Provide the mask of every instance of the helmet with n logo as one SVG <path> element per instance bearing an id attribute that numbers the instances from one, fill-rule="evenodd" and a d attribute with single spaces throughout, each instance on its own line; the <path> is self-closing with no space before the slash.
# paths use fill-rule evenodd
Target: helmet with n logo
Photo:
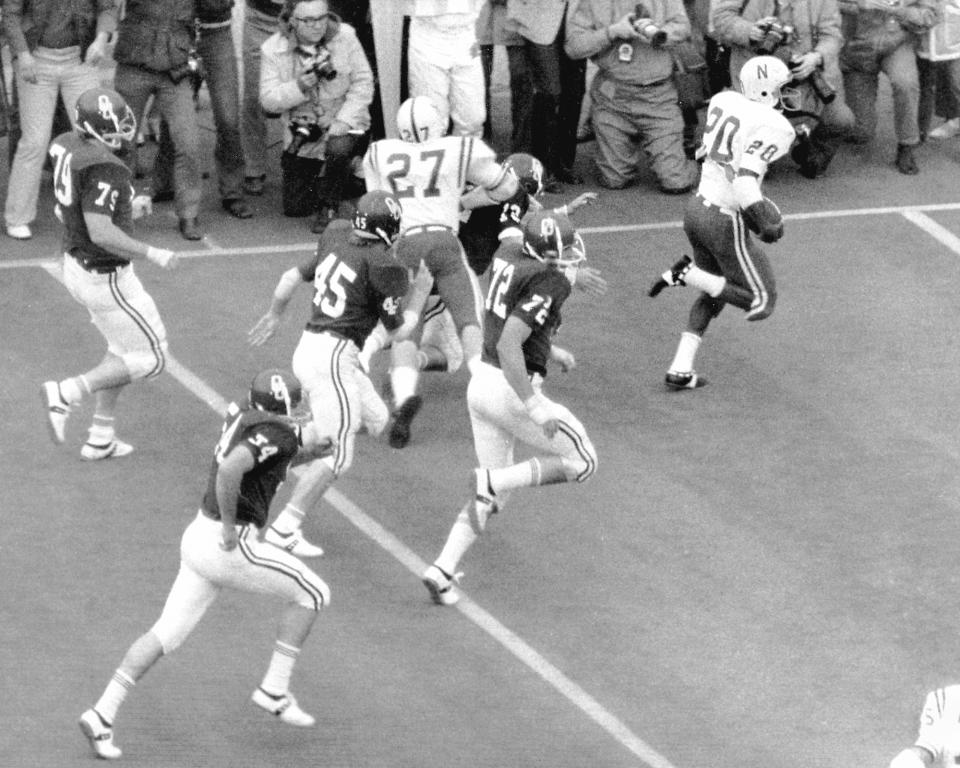
<path id="1" fill-rule="evenodd" d="M 586 256 L 583 240 L 566 215 L 552 210 L 543 210 L 531 215 L 523 227 L 523 250 L 529 256 L 547 264 L 555 265 L 562 268 L 574 266 L 585 260 Z"/>
<path id="2" fill-rule="evenodd" d="M 792 80 L 792 73 L 782 60 L 773 56 L 755 56 L 746 61 L 740 72 L 741 93 L 748 99 L 772 107 L 780 106 L 783 95 L 792 96 L 792 93 L 782 93 L 783 87 Z"/>
<path id="3" fill-rule="evenodd" d="M 80 134 L 98 141 L 114 151 L 120 149 L 124 142 L 132 142 L 136 134 L 136 119 L 130 107 L 119 93 L 110 89 L 97 87 L 90 89 L 82 93 L 76 102 L 74 120 L 76 129 Z"/>
<path id="4" fill-rule="evenodd" d="M 401 104 L 396 117 L 397 130 L 401 139 L 410 142 L 418 143 L 442 137 L 447 134 L 447 117 L 429 96 L 417 96 L 408 99 Z"/>
<path id="5" fill-rule="evenodd" d="M 300 382 L 294 374 L 288 370 L 274 368 L 262 371 L 255 376 L 251 383 L 249 394 L 249 401 L 251 406 L 259 410 L 271 412 L 287 416 L 292 416 L 302 397 L 302 390 Z"/>

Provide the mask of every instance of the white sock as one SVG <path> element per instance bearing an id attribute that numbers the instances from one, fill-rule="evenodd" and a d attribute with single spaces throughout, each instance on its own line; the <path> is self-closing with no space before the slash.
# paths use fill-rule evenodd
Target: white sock
<path id="1" fill-rule="evenodd" d="M 470 522 L 465 508 L 459 514 L 449 534 L 440 556 L 435 560 L 435 565 L 442 570 L 451 575 L 455 573 L 458 563 L 469 548 L 475 542 L 479 535 Z M 472 501 L 468 503 L 472 505 Z"/>
<path id="2" fill-rule="evenodd" d="M 119 669 L 117 669 L 94 708 L 103 721 L 108 725 L 112 725 L 116 717 L 119 708 L 136 682 Z"/>
<path id="3" fill-rule="evenodd" d="M 89 430 L 88 443 L 95 446 L 104 446 L 109 445 L 115 438 L 114 417 L 94 414 L 93 420 Z"/>
<path id="4" fill-rule="evenodd" d="M 681 336 L 673 361 L 670 366 L 669 371 L 676 372 L 689 372 L 693 370 L 694 360 L 701 342 L 701 337 L 689 331 L 684 331 Z"/>
<path id="5" fill-rule="evenodd" d="M 306 514 L 298 508 L 288 503 L 274 521 L 271 527 L 281 533 L 287 534 L 292 533 L 300 529 L 303 523 Z"/>
<path id="6" fill-rule="evenodd" d="M 278 640 L 275 644 L 269 665 L 260 687 L 267 693 L 273 696 L 282 696 L 288 692 L 292 671 L 301 650 Z"/>
<path id="7" fill-rule="evenodd" d="M 683 279 L 686 285 L 696 288 L 705 292 L 712 297 L 716 298 L 723 290 L 726 284 L 726 279 L 722 276 L 715 275 L 699 268 L 700 267 L 692 266 Z"/>
<path id="8" fill-rule="evenodd" d="M 418 373 L 415 367 L 403 366 L 393 367 L 390 373 L 391 386 L 394 396 L 394 402 L 398 408 L 405 400 L 414 395 L 416 391 L 416 385 L 418 377 Z"/>
<path id="9" fill-rule="evenodd" d="M 499 494 L 504 491 L 519 488 L 531 487 L 539 484 L 539 466 L 535 459 L 530 459 L 523 462 L 506 467 L 488 469 L 489 485 L 494 492 Z"/>

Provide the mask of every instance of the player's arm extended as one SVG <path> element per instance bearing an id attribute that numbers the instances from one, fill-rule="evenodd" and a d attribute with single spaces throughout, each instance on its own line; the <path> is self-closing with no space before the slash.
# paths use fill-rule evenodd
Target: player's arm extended
<path id="1" fill-rule="evenodd" d="M 557 432 L 558 424 L 551 416 L 541 395 L 534 390 L 527 372 L 522 349 L 522 346 L 533 330 L 518 317 L 511 315 L 506 321 L 497 344 L 497 351 L 501 369 L 508 383 L 523 403 L 531 419 L 543 428 L 545 435 L 550 439 Z"/>
<path id="2" fill-rule="evenodd" d="M 237 544 L 237 533 L 235 528 L 237 507 L 243 476 L 255 466 L 254 457 L 248 449 L 235 447 L 222 460 L 217 470 L 216 485 L 216 495 L 222 523 L 222 538 L 220 546 L 226 551 L 234 549 Z"/>
<path id="3" fill-rule="evenodd" d="M 282 274 L 274 290 L 268 311 L 260 318 L 255 326 L 248 332 L 248 342 L 254 346 L 259 346 L 266 342 L 274 333 L 279 325 L 283 314 L 298 286 L 304 283 L 302 274 L 298 267 L 293 267 Z"/>
<path id="4" fill-rule="evenodd" d="M 83 215 L 90 239 L 95 245 L 109 252 L 128 259 L 147 259 L 164 268 L 172 268 L 177 264 L 175 252 L 164 249 L 155 248 L 131 237 L 114 223 L 110 215 L 96 212 L 84 211 Z"/>

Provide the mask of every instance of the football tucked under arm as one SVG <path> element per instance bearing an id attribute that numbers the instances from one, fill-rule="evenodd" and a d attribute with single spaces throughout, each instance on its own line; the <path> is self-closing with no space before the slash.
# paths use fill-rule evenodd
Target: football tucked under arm
<path id="1" fill-rule="evenodd" d="M 764 197 L 743 209 L 744 218 L 750 230 L 757 234 L 764 243 L 772 243 L 777 241 L 784 235 L 784 228 L 782 215 L 778 207 L 768 198 Z"/>

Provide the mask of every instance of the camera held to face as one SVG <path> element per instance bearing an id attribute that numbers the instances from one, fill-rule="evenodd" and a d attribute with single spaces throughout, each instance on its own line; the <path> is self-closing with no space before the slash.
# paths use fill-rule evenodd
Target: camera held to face
<path id="1" fill-rule="evenodd" d="M 285 155 L 296 156 L 303 145 L 319 141 L 323 136 L 324 130 L 319 124 L 300 120 L 292 120 L 289 126 L 292 135 L 292 139 L 289 145 L 283 151 Z"/>
<path id="2" fill-rule="evenodd" d="M 635 31 L 643 37 L 652 46 L 656 48 L 662 47 L 667 41 L 667 33 L 650 21 L 652 15 L 643 3 L 636 3 L 633 15 L 633 24 Z"/>
<path id="3" fill-rule="evenodd" d="M 757 53 L 764 55 L 771 55 L 781 46 L 789 45 L 795 39 L 795 30 L 793 26 L 774 20 L 757 22 L 759 27 L 763 33 L 763 37 L 753 45 Z"/>
<path id="4" fill-rule="evenodd" d="M 817 97 L 823 104 L 830 104 L 835 100 L 837 93 L 835 89 L 826 81 L 820 68 L 818 66 L 812 73 L 802 80 L 794 81 L 800 83 L 809 83 Z M 790 66 L 792 70 L 801 62 L 798 56 L 791 59 Z"/>
<path id="5" fill-rule="evenodd" d="M 319 79 L 323 80 L 330 81 L 337 77 L 338 72 L 333 65 L 330 52 L 328 49 L 322 46 L 318 46 L 316 54 L 309 57 L 304 60 L 304 70 L 316 74 Z"/>

